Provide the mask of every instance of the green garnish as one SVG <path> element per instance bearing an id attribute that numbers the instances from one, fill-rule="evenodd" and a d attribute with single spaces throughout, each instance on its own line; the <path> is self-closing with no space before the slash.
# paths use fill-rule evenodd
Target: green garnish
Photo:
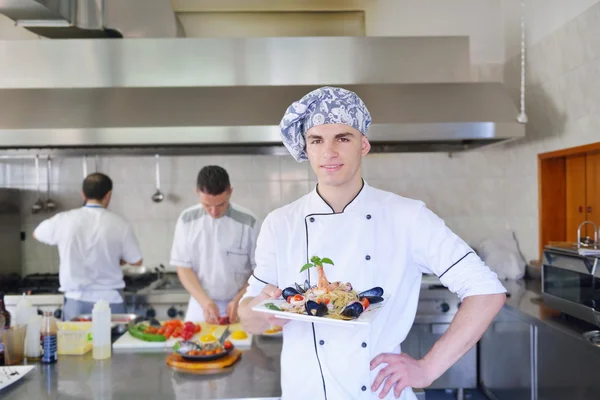
<path id="1" fill-rule="evenodd" d="M 264 306 L 269 309 L 271 310 L 278 311 L 283 311 L 273 303 L 266 303 Z"/>
<path id="2" fill-rule="evenodd" d="M 313 263 L 308 263 L 303 266 L 300 271 L 301 272 L 313 267 L 323 267 L 323 264 L 327 264 L 334 265 L 333 261 L 331 259 L 327 258 L 320 258 L 316 256 L 315 256 L 310 259 Z"/>

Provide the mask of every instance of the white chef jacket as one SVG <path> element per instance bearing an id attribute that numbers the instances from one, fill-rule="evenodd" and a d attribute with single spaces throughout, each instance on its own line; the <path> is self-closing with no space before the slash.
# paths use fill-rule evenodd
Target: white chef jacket
<path id="1" fill-rule="evenodd" d="M 391 296 L 369 327 L 342 327 L 297 321 L 291 321 L 282 328 L 284 340 L 281 361 L 282 399 L 375 399 L 380 392 L 372 393 L 370 388 L 378 372 L 384 365 L 370 372 L 370 361 L 380 353 L 401 353 L 400 345 L 411 328 L 416 313 L 422 273 L 433 273 L 440 277 L 441 282 L 462 299 L 473 295 L 502 293 L 506 291 L 493 272 L 488 268 L 466 243 L 447 228 L 444 223 L 421 202 L 373 188 L 364 183 L 361 192 L 337 215 L 315 190 L 296 201 L 270 213 L 263 223 L 257 245 L 256 256 L 257 266 L 249 280 L 250 285 L 244 297 L 257 296 L 268 282 L 284 289 L 308 278 L 313 286 L 317 281 L 317 272 L 314 268 L 299 274 L 300 269 L 312 256 L 327 257 L 333 260 L 334 266 L 325 265 L 325 272 L 329 281 L 350 282 L 358 292 L 378 286 Z M 400 397 L 404 400 L 416 399 L 412 389 L 407 388 Z M 386 398 L 393 399 L 393 389 Z"/>
<path id="2" fill-rule="evenodd" d="M 222 317 L 228 304 L 247 282 L 255 266 L 254 255 L 256 242 L 259 230 L 259 224 L 256 217 L 248 210 L 233 203 L 221 218 L 214 218 L 207 213 L 200 204 L 189 208 L 182 212 L 177 222 L 172 248 L 170 264 L 176 267 L 192 268 L 196 273 L 203 288 L 207 294 L 219 307 Z M 202 309 L 194 298 L 190 298 L 185 320 L 204 321 Z"/>
<path id="3" fill-rule="evenodd" d="M 132 229 L 124 219 L 98 205 L 91 204 L 80 208 L 60 213 L 42 222 L 34 231 L 35 238 L 45 244 L 58 246 L 60 261 L 59 273 L 60 291 L 65 293 L 65 297 L 77 300 L 92 302 L 102 299 L 110 303 L 122 304 L 123 300 L 118 290 L 125 287 L 120 259 L 130 263 L 139 262 L 142 258 L 138 242 Z"/>

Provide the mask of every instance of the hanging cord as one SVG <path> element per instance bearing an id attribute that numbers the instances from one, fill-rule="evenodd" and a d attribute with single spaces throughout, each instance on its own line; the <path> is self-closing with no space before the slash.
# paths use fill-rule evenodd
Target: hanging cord
<path id="1" fill-rule="evenodd" d="M 523 125 L 529 121 L 525 112 L 525 50 L 526 46 L 525 35 L 525 0 L 521 0 L 521 76 L 520 99 L 520 112 L 516 120 Z"/>

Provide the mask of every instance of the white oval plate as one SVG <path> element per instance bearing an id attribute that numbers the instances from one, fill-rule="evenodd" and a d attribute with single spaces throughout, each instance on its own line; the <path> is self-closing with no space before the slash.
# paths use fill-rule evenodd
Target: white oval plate
<path id="1" fill-rule="evenodd" d="M 253 311 L 265 313 L 274 315 L 282 319 L 294 320 L 315 323 L 326 324 L 340 326 L 362 326 L 370 324 L 390 297 L 384 294 L 382 302 L 371 305 L 356 319 L 352 320 L 346 320 L 334 319 L 326 316 L 320 317 L 309 315 L 299 314 L 283 311 L 272 310 L 266 307 L 265 304 L 272 303 L 278 307 L 287 302 L 282 299 L 276 300 L 270 299 L 262 302 L 252 308 Z"/>

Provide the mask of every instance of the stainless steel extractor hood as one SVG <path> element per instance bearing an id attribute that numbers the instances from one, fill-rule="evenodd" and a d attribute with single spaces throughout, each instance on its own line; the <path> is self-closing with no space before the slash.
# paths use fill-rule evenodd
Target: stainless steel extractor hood
<path id="1" fill-rule="evenodd" d="M 64 40 L 20 42 L 20 46 L 0 41 L 0 58 L 11 52 L 12 60 L 0 68 L 0 149 L 58 148 L 67 149 L 91 147 L 109 149 L 177 149 L 192 152 L 228 153 L 286 153 L 279 138 L 278 125 L 287 106 L 314 88 L 324 85 L 339 85 L 355 91 L 364 99 L 373 117 L 369 136 L 375 152 L 434 151 L 461 151 L 524 137 L 524 126 L 515 121 L 519 112 L 501 83 L 468 83 L 468 42 L 454 38 L 271 38 L 252 39 Z"/>
<path id="2" fill-rule="evenodd" d="M 54 39 L 93 38 L 151 38 L 180 37 L 184 36 L 182 27 L 175 13 L 172 8 L 170 0 L 0 0 L 0 13 L 15 21 L 15 24 L 41 36 Z"/>

